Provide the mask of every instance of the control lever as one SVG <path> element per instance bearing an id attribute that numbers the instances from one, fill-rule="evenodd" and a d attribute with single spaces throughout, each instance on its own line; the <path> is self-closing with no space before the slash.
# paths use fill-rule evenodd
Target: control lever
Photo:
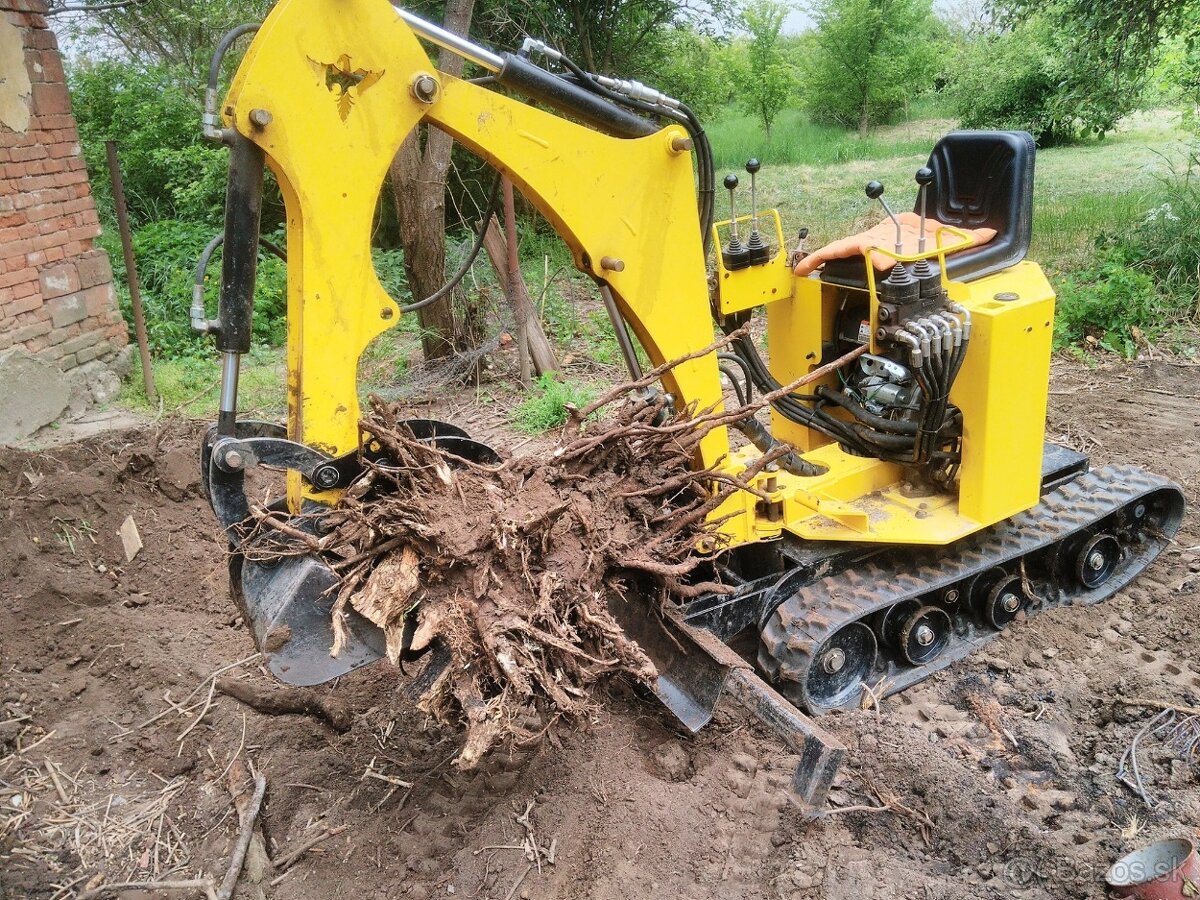
<path id="1" fill-rule="evenodd" d="M 795 267 L 798 263 L 808 255 L 806 247 L 806 242 L 809 236 L 809 229 L 805 227 L 800 229 L 798 233 L 796 249 L 793 251 L 790 263 L 791 267 Z"/>
<path id="2" fill-rule="evenodd" d="M 916 173 L 915 179 L 919 187 L 919 225 L 918 252 L 922 254 L 926 252 L 927 240 L 926 234 L 928 189 L 935 179 L 934 172 L 928 167 L 922 167 Z M 921 284 L 921 294 L 922 298 L 941 297 L 942 291 L 940 269 L 931 264 L 928 259 L 921 259 L 913 268 L 913 274 Z"/>
<path id="3" fill-rule="evenodd" d="M 759 229 L 756 190 L 756 175 L 762 166 L 758 159 L 752 158 L 746 162 L 746 171 L 751 175 L 751 233 L 747 243 L 751 265 L 759 265 L 765 263 L 769 260 L 770 250 L 764 242 Z"/>
<path id="4" fill-rule="evenodd" d="M 735 197 L 735 191 L 739 184 L 739 180 L 736 174 L 731 173 L 724 178 L 724 187 L 729 191 L 730 204 L 731 236 L 726 246 L 722 252 L 722 260 L 724 267 L 727 271 L 734 271 L 746 268 L 751 264 L 750 252 L 740 239 L 738 230 Z"/>
<path id="5" fill-rule="evenodd" d="M 879 201 L 888 217 L 892 220 L 896 230 L 895 252 L 899 255 L 903 254 L 903 233 L 901 224 L 888 203 L 883 197 L 885 190 L 884 185 L 878 181 L 870 181 L 865 188 L 866 196 L 870 199 Z"/>
<path id="6" fill-rule="evenodd" d="M 923 254 L 926 249 L 927 194 L 929 185 L 933 182 L 935 177 L 933 171 L 927 167 L 921 167 L 916 174 L 916 181 L 919 186 L 920 226 L 918 251 Z"/>

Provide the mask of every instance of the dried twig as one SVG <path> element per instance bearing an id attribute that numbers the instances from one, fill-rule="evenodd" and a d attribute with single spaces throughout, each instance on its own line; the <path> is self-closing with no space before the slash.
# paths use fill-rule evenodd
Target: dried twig
<path id="1" fill-rule="evenodd" d="M 261 773 L 255 776 L 255 790 L 245 814 L 241 818 L 241 829 L 238 841 L 235 846 L 228 870 L 216 895 L 216 900 L 230 900 L 232 896 L 246 856 L 265 794 L 266 786 L 266 778 Z"/>
<path id="2" fill-rule="evenodd" d="M 203 720 L 211 706 L 212 701 L 216 687 L 215 680 L 211 685 L 202 709 L 200 713 L 192 723 L 181 733 L 177 739 L 181 750 L 183 741 L 199 723 Z"/>
<path id="3" fill-rule="evenodd" d="M 327 829 L 301 844 L 293 850 L 276 859 L 274 865 L 280 877 L 306 853 L 328 838 L 334 837 L 348 830 L 349 826 L 345 825 Z"/>
<path id="4" fill-rule="evenodd" d="M 1124 706 L 1141 707 L 1166 711 L 1171 711 L 1187 715 L 1200 716 L 1200 708 L 1185 706 L 1154 700 L 1142 698 L 1118 698 L 1116 702 Z"/>

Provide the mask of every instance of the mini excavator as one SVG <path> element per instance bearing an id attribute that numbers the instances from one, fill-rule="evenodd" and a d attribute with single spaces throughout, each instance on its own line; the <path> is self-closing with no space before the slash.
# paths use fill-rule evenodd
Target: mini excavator
<path id="1" fill-rule="evenodd" d="M 794 792 L 818 809 L 845 751 L 815 717 L 909 687 L 991 641 L 1010 625 L 1053 607 L 1097 604 L 1128 584 L 1160 553 L 1180 526 L 1184 499 L 1177 485 L 1125 465 L 1092 469 L 1084 455 L 1044 442 L 1055 296 L 1041 269 L 1029 259 L 1035 148 L 1029 134 L 957 131 L 941 140 L 918 173 L 916 209 L 895 215 L 878 181 L 865 189 L 887 214 L 881 227 L 813 253 L 787 245 L 779 212 L 757 208 L 758 161 L 748 163 L 750 212 L 737 215 L 738 175 L 725 177 L 731 217 L 716 223 L 717 185 L 708 138 L 688 106 L 642 84 L 590 73 L 542 42 L 528 38 L 519 52 L 498 54 L 380 0 L 280 0 L 263 24 L 235 29 L 219 46 L 210 77 L 204 132 L 230 148 L 225 231 L 205 252 L 224 242 L 218 316 L 208 320 L 198 292 L 192 325 L 212 335 L 223 359 L 219 415 L 202 442 L 202 471 L 211 505 L 232 543 L 231 586 L 270 670 L 284 682 L 315 685 L 377 660 L 384 652 L 381 632 L 351 611 L 352 645 L 331 657 L 330 608 L 337 579 L 328 562 L 309 552 L 263 563 L 244 546 L 250 474 L 260 467 L 287 472 L 287 496 L 275 506 L 291 516 L 332 507 L 376 449 L 361 440 L 356 377 L 359 354 L 406 311 L 383 290 L 370 258 L 372 220 L 389 165 L 404 138 L 420 125 L 443 130 L 514 184 L 568 245 L 578 269 L 597 283 L 631 373 L 641 375 L 635 339 L 655 366 L 690 356 L 661 379 L 677 411 L 721 405 L 724 376 L 743 400 L 756 391 L 771 398 L 769 425 L 753 418 L 707 434 L 694 465 L 719 468 L 749 483 L 713 512 L 725 546 L 715 565 L 734 592 L 698 598 L 660 615 L 626 597 L 617 617 L 658 666 L 657 696 L 693 731 L 708 722 L 723 693 L 756 714 L 799 755 Z M 287 204 L 287 425 L 238 418 L 238 361 L 249 351 L 265 166 L 272 170 Z M 467 460 L 495 459 L 495 452 L 449 422 L 410 420 L 413 435 Z M 215 77 L 233 40 L 255 33 L 221 107 Z M 467 81 L 438 71 L 424 49 L 431 45 L 464 58 L 484 75 Z M 743 326 L 763 309 L 768 359 Z M 696 355 L 714 343 L 714 324 L 731 338 L 724 350 Z"/>

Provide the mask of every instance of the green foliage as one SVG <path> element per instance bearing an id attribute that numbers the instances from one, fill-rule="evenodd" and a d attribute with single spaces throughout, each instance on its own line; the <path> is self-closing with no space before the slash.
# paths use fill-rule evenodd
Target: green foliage
<path id="1" fill-rule="evenodd" d="M 732 116 L 720 119 L 705 127 L 713 145 L 715 162 L 718 167 L 740 169 L 748 158 L 757 157 L 766 165 L 802 164 L 807 165 L 836 164 L 861 160 L 875 160 L 904 155 L 928 154 L 932 142 L 929 136 L 918 134 L 884 135 L 876 131 L 864 136 L 837 126 L 813 124 L 803 113 L 793 110 L 783 110 L 775 122 L 769 136 L 763 128 L 761 120 L 753 116 Z"/>
<path id="2" fill-rule="evenodd" d="M 932 0 L 816 0 L 812 9 L 818 28 L 812 54 L 806 58 L 804 103 L 815 122 L 854 128 L 863 134 L 876 125 L 892 121 L 912 99 L 933 83 L 945 39 L 945 28 L 933 14 Z"/>
<path id="3" fill-rule="evenodd" d="M 775 119 L 791 97 L 796 84 L 795 72 L 784 56 L 781 30 L 788 8 L 781 0 L 750 0 L 743 10 L 742 21 L 751 37 L 745 48 L 744 74 L 738 79 L 742 86 L 741 98 L 746 110 L 759 118 L 768 137 Z"/>
<path id="4" fill-rule="evenodd" d="M 1195 318 L 1200 287 L 1200 154 L 1200 150 L 1192 149 L 1183 168 L 1175 167 L 1170 175 L 1162 181 L 1157 203 L 1132 232 L 1132 244 L 1136 252 L 1161 289 L 1173 299 L 1172 305 L 1177 314 Z"/>
<path id="5" fill-rule="evenodd" d="M 1094 265 L 1061 279 L 1057 284 L 1058 296 L 1055 324 L 1055 346 L 1060 349 L 1077 344 L 1088 338 L 1094 339 L 1100 347 L 1127 357 L 1136 355 L 1138 344 L 1134 330 L 1152 334 L 1159 329 L 1164 316 L 1163 303 L 1149 274 L 1136 268 L 1128 251 L 1118 247 L 1100 248 Z"/>
<path id="6" fill-rule="evenodd" d="M 126 61 L 135 60 L 143 67 L 165 66 L 180 72 L 180 83 L 192 85 L 201 90 L 213 50 L 223 35 L 237 25 L 262 21 L 274 3 L 270 0 L 172 0 L 168 3 L 93 4 L 96 8 L 58 20 L 75 48 L 81 48 L 84 55 Z"/>
<path id="7" fill-rule="evenodd" d="M 672 27 L 662 34 L 662 55 L 646 78 L 654 87 L 688 105 L 701 120 L 713 117 L 734 102 L 738 82 L 729 75 L 743 65 L 744 48 L 739 45 L 732 45 L 700 32 L 685 27 Z"/>
<path id="8" fill-rule="evenodd" d="M 1200 3 L 1196 5 L 1179 18 L 1174 33 L 1167 36 L 1160 46 L 1160 60 L 1154 76 L 1159 98 L 1182 107 L 1184 123 L 1194 131 L 1200 130 Z"/>
<path id="9" fill-rule="evenodd" d="M 1196 317 L 1200 275 L 1200 160 L 1193 151 L 1185 167 L 1164 180 L 1154 206 L 1136 226 L 1098 242 L 1095 264 L 1066 277 L 1060 284 L 1055 343 L 1061 348 L 1091 337 L 1102 347 L 1129 357 L 1136 353 L 1141 342 L 1138 333 L 1151 340 L 1165 333 L 1173 324 Z"/>
<path id="10" fill-rule="evenodd" d="M 547 373 L 538 378 L 532 395 L 515 409 L 512 420 L 515 427 L 527 433 L 536 434 L 564 425 L 568 419 L 568 404 L 578 408 L 586 406 L 595 396 L 595 390 L 590 387 L 572 382 L 559 380 L 555 373 Z"/>
<path id="11" fill-rule="evenodd" d="M 1033 132 L 1044 143 L 1066 142 L 1092 132 L 1103 137 L 1140 104 L 1165 48 L 1164 39 L 1182 37 L 1186 56 L 1187 32 L 1195 33 L 1196 0 L 1112 0 L 1100 4 L 1091 0 L 993 0 L 992 6 L 1003 31 L 966 48 L 954 69 L 955 90 L 966 127 L 1021 127 Z M 1178 73 L 1182 81 L 1188 81 L 1186 61 Z"/>
<path id="12" fill-rule="evenodd" d="M 202 358 L 211 355 L 211 341 L 191 330 L 189 316 L 195 267 L 202 251 L 214 234 L 208 226 L 192 222 L 164 220 L 145 225 L 134 234 L 134 243 L 149 341 L 153 355 L 173 358 L 189 356 Z M 267 346 L 280 346 L 285 337 L 286 291 L 286 266 L 274 256 L 264 255 L 259 261 L 253 336 L 255 342 Z M 209 317 L 215 316 L 220 267 L 219 250 L 211 261 L 205 288 L 205 299 Z M 129 294 L 122 272 L 118 271 L 120 281 L 118 295 L 126 321 L 132 322 Z"/>
<path id="13" fill-rule="evenodd" d="M 1027 130 L 1044 146 L 1070 142 L 1089 132 L 1104 136 L 1132 109 L 1133 95 L 1115 89 L 1111 74 L 1095 64 L 1067 40 L 1049 15 L 1034 15 L 1020 22 L 1013 30 L 983 37 L 963 47 L 953 68 L 952 95 L 964 128 Z"/>
<path id="14" fill-rule="evenodd" d="M 69 81 L 84 154 L 104 220 L 112 221 L 112 202 L 105 156 L 105 140 L 117 140 L 130 218 L 134 227 L 149 221 L 168 219 L 220 222 L 228 157 L 222 149 L 203 142 L 200 133 L 201 107 L 198 88 L 188 90 L 180 86 L 179 73 L 164 66 L 135 68 L 124 62 L 80 60 L 70 67 Z"/>
<path id="15" fill-rule="evenodd" d="M 733 3 L 728 0 L 709 0 L 703 4 L 687 0 L 524 0 L 519 4 L 503 0 L 476 0 L 475 31 L 486 43 L 501 47 L 518 47 L 526 35 L 532 35 L 559 49 L 587 71 L 637 78 L 653 83 L 672 45 L 672 32 L 680 28 L 690 28 L 700 33 L 709 33 L 716 25 L 730 20 Z"/>

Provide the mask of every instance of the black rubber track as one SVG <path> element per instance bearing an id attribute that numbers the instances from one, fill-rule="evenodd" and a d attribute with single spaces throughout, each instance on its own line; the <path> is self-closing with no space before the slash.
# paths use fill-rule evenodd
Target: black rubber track
<path id="1" fill-rule="evenodd" d="M 997 567 L 1022 576 L 1027 602 L 1026 615 L 1065 605 L 1097 603 L 1113 595 L 1143 571 L 1171 541 L 1182 521 L 1184 501 L 1180 488 L 1168 480 L 1133 467 L 1110 466 L 1082 474 L 1044 495 L 1038 506 L 944 549 L 904 547 L 871 563 L 810 583 L 782 602 L 768 618 L 759 638 L 759 665 L 767 677 L 791 702 L 815 715 L 860 704 L 861 690 L 830 705 L 811 695 L 807 680 L 826 642 L 850 622 L 869 624 L 873 615 L 909 600 L 941 604 L 953 618 L 953 635 L 947 648 L 924 666 L 911 666 L 894 650 L 881 646 L 878 660 L 866 683 L 886 696 L 909 687 L 982 646 L 1000 635 L 970 607 L 969 588 L 977 576 Z M 1117 534 L 1123 547 L 1120 561 L 1105 582 L 1089 591 L 1076 576 L 1076 555 L 1091 535 Z"/>

